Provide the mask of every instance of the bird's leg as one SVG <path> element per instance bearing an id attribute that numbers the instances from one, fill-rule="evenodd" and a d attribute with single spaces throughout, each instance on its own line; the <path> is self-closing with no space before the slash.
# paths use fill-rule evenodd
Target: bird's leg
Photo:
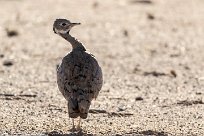
<path id="1" fill-rule="evenodd" d="M 81 131 L 81 117 L 79 117 L 79 119 L 78 124 L 76 129 L 79 131 L 80 129 Z"/>
<path id="2" fill-rule="evenodd" d="M 72 128 L 73 129 L 69 130 L 73 132 L 76 131 L 74 123 L 74 118 L 72 118 Z"/>
<path id="3" fill-rule="evenodd" d="M 74 118 L 72 118 L 72 129 L 75 129 L 74 120 Z"/>

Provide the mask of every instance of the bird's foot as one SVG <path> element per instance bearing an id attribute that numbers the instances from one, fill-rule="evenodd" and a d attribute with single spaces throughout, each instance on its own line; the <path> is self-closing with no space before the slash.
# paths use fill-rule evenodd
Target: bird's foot
<path id="1" fill-rule="evenodd" d="M 74 127 L 73 127 L 68 131 L 72 132 L 76 132 L 78 130 Z"/>
<path id="2" fill-rule="evenodd" d="M 74 118 L 72 118 L 72 127 L 69 131 L 73 133 L 74 132 L 76 132 L 76 130 L 74 122 Z"/>
<path id="3" fill-rule="evenodd" d="M 81 132 L 82 130 L 81 126 L 79 125 L 77 125 L 76 130 L 76 131 Z"/>
<path id="4" fill-rule="evenodd" d="M 77 134 L 82 132 L 82 130 L 80 126 L 75 127 L 77 128 L 74 127 L 69 130 L 71 133 L 77 133 Z"/>

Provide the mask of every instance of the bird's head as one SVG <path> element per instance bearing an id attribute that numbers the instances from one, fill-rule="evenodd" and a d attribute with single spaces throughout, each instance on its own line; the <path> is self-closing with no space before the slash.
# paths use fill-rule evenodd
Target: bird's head
<path id="1" fill-rule="evenodd" d="M 68 20 L 66 19 L 56 19 L 53 25 L 53 31 L 57 34 L 64 34 L 69 32 L 73 26 L 80 25 L 80 23 L 72 23 Z"/>

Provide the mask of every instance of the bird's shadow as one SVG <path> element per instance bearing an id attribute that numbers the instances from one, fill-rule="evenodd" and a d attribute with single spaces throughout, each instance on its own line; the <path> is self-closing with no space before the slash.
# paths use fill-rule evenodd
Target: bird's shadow
<path id="1" fill-rule="evenodd" d="M 69 131 L 68 133 L 64 133 L 61 131 L 57 132 L 59 131 L 53 131 L 48 133 L 48 136 L 93 136 L 93 134 L 91 133 L 84 132 L 82 130 L 75 132 Z"/>
<path id="2" fill-rule="evenodd" d="M 163 131 L 159 131 L 147 130 L 145 131 L 137 131 L 129 132 L 122 135 L 128 135 L 143 136 L 151 136 L 149 135 L 154 136 L 167 136 L 171 134 Z"/>
<path id="3" fill-rule="evenodd" d="M 160 131 L 162 132 L 150 130 L 145 130 L 147 131 L 136 131 L 128 132 L 121 134 L 117 134 L 117 133 L 114 135 L 112 136 L 121 136 L 125 135 L 130 136 L 128 135 L 143 136 L 150 136 L 148 135 L 157 136 L 167 136 L 171 134 L 166 132 Z M 58 131 L 53 131 L 49 133 L 48 132 L 48 136 L 94 136 L 94 134 L 90 133 L 82 132 L 84 131 L 72 132 L 63 134 L 61 131 L 57 132 Z"/>

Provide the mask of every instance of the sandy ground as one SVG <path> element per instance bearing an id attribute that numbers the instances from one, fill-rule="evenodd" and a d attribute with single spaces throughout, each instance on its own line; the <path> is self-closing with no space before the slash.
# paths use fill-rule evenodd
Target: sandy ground
<path id="1" fill-rule="evenodd" d="M 88 51 L 94 54 L 102 67 L 104 75 L 104 84 L 97 100 L 92 103 L 91 109 L 88 118 L 82 122 L 83 133 L 73 135 L 113 135 L 117 136 L 124 135 L 151 135 L 166 136 L 170 135 L 185 136 L 200 136 L 204 135 L 204 20 L 204 0 L 160 0 L 141 2 L 137 0 L 105 0 L 101 1 L 91 0 L 87 1 L 81 0 L 50 0 L 42 1 L 20 0 L 0 0 L 0 112 L 0 135 L 54 135 L 53 131 L 64 136 L 68 135 L 72 135 L 69 131 L 72 125 L 67 113 L 67 104 L 65 100 L 58 90 L 56 82 L 56 65 L 59 64 L 63 56 L 72 49 L 70 44 L 60 37 L 54 34 L 52 30 L 53 21 L 57 18 L 67 18 L 73 21 L 82 23 L 81 27 L 76 27 L 71 33 L 84 43 Z"/>

